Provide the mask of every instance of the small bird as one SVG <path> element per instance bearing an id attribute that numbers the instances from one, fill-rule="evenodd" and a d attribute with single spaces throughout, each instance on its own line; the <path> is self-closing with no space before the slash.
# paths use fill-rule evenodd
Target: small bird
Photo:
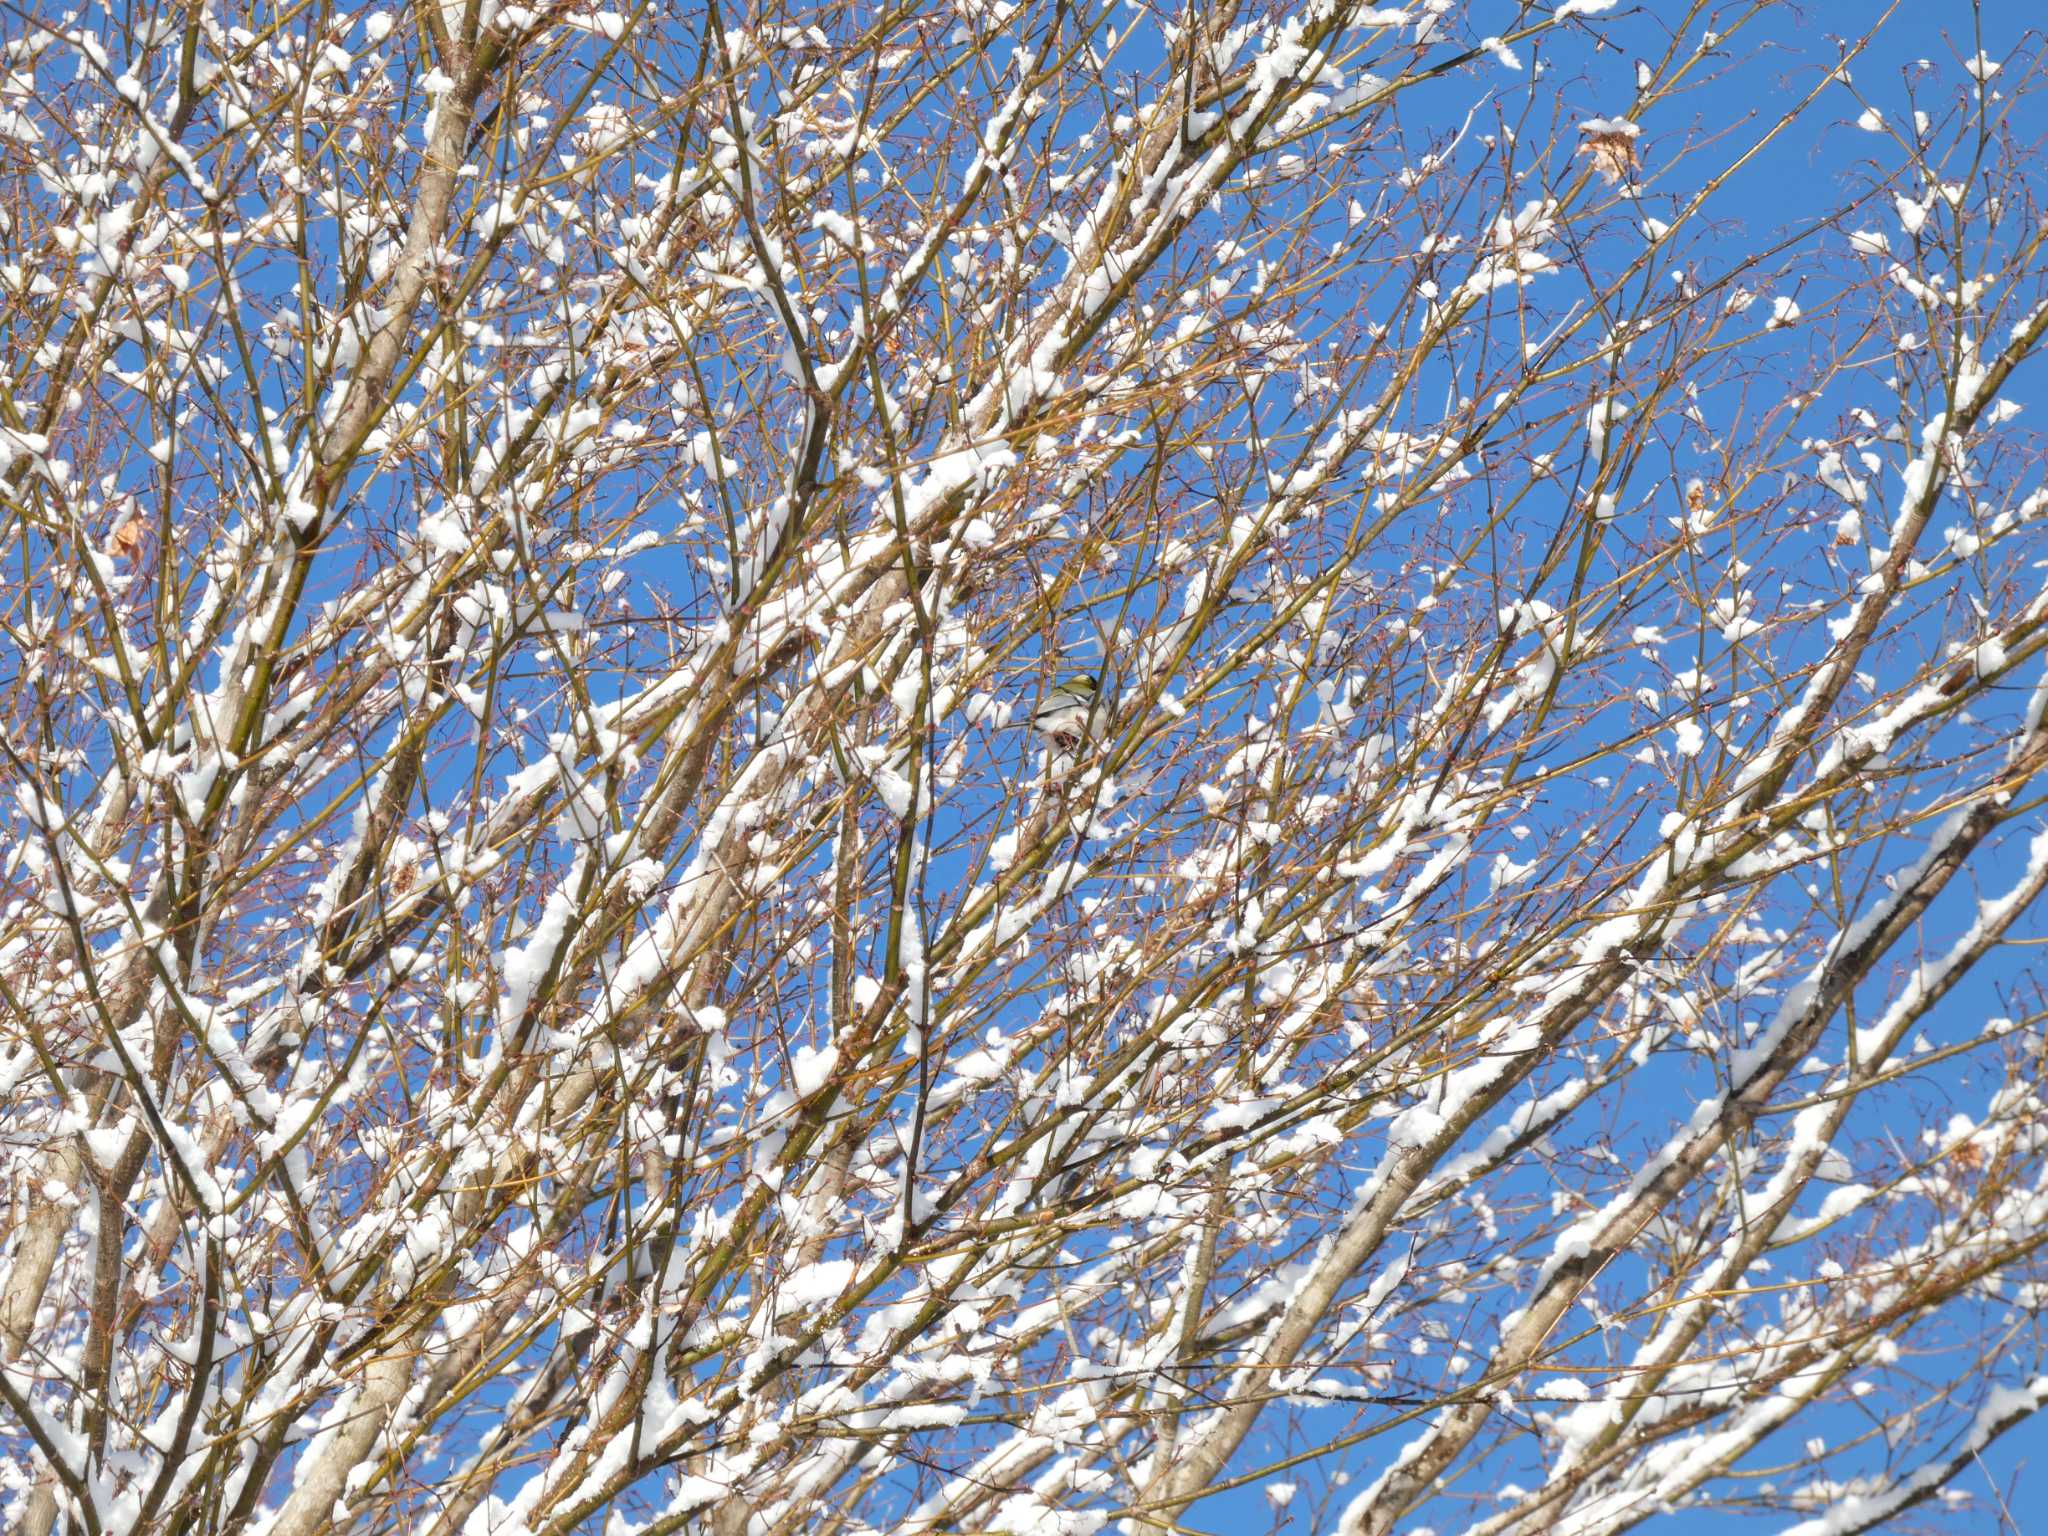
<path id="1" fill-rule="evenodd" d="M 1040 702 L 1032 717 L 1032 728 L 1056 743 L 1072 748 L 1088 735 L 1100 690 L 1098 679 L 1092 674 L 1074 673 L 1061 680 Z"/>

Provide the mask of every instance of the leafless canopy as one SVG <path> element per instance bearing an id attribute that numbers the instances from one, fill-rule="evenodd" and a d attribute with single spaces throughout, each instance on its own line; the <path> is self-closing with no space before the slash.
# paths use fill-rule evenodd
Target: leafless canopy
<path id="1" fill-rule="evenodd" d="M 2036 901 L 2048 880 L 2048 488 L 2022 409 L 2048 322 L 2037 52 L 2018 3 L 1966 15 L 1901 74 L 1883 16 L 1752 3 L 944 0 L 912 7 L 774 0 L 423 0 L 390 14 L 307 0 L 17 0 L 0 25 L 0 1234 L 0 1508 L 12 1529 L 111 1536 L 462 1536 L 1296 1530 L 1605 1536 L 1688 1504 L 1778 1512 L 1817 1534 L 2007 1516 L 1982 1453 L 2047 1400 L 2048 1135 Z M 1032 729 L 1047 690 L 1075 671 L 1101 680 L 1086 727 Z"/>

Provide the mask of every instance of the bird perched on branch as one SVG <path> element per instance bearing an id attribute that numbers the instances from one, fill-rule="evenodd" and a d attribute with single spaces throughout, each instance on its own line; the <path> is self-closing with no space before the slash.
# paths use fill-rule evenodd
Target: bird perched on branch
<path id="1" fill-rule="evenodd" d="M 1081 742 L 1089 734 L 1100 691 L 1098 679 L 1093 674 L 1073 673 L 1064 678 L 1041 700 L 1032 717 L 1032 728 L 1057 744 L 1070 748 Z"/>

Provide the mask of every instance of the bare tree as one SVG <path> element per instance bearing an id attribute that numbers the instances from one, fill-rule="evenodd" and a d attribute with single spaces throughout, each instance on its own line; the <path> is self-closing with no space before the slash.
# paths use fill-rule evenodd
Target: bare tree
<path id="1" fill-rule="evenodd" d="M 1905 74 L 1866 67 L 1904 12 L 1835 42 L 1780 4 L 953 1 L 933 6 L 422 0 L 402 14 L 231 0 L 10 9 L 0 86 L 0 545 L 5 558 L 0 1058 L 7 1172 L 0 1361 L 11 1528 L 111 1533 L 1164 1532 L 1205 1527 L 1200 1500 L 1264 1485 L 1278 1518 L 1337 1532 L 1613 1533 L 1687 1504 L 1799 1514 L 1808 1533 L 1885 1529 L 1915 1506 L 1959 1510 L 1986 1445 L 2048 1401 L 2048 1135 L 2036 901 L 2048 879 L 2044 467 L 2016 395 L 2048 328 L 2037 40 L 1994 5 Z M 1729 190 L 1762 167 L 1801 178 L 1765 217 Z"/>

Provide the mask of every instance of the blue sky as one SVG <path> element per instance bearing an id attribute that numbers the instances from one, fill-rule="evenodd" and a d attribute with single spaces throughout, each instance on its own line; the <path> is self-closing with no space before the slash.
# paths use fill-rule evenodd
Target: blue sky
<path id="1" fill-rule="evenodd" d="M 1977 15 L 1961 4 L 1779 6 L 1746 28 L 1722 78 L 1705 80 L 1644 120 L 1645 163 L 1690 138 L 1753 130 L 1800 96 L 1839 58 L 1842 43 L 1881 22 L 1875 39 L 1854 62 L 1850 75 L 1863 101 L 1902 121 L 1917 105 L 1936 114 L 1954 105 L 1957 60 L 1984 52 L 1997 61 L 2020 49 L 2005 79 L 2016 77 L 2039 43 L 2028 34 L 2045 12 L 2022 0 L 1989 0 Z M 1729 178 L 1709 212 L 1718 218 L 1713 251 L 1723 259 L 1783 237 L 1814 213 L 1875 189 L 1878 145 L 1855 123 L 1863 107 L 1846 88 L 1826 91 L 1802 120 Z M 1977 1469 L 1956 1485 L 1973 1496 L 1967 1509 L 1922 1505 L 1896 1527 L 1970 1532 L 2033 1529 L 2028 1510 L 2048 1498 L 2048 1426 L 2037 1416 L 1987 1448 Z M 1343 1503 L 1341 1495 L 1325 1508 L 1315 1499 L 1331 1466 L 1349 1471 L 1349 1493 L 1364 1487 L 1413 1430 L 1399 1427 L 1359 1447 L 1277 1476 L 1301 1485 L 1291 1505 L 1277 1510 L 1257 1486 L 1210 1497 L 1189 1511 L 1186 1528 L 1231 1536 L 1258 1531 L 1328 1531 Z M 1475 79 L 1494 85 L 1509 113 L 1518 94 L 1562 96 L 1567 121 L 1627 104 L 1635 54 L 1625 45 L 1595 59 L 1590 77 L 1532 79 L 1488 65 L 1402 96 L 1399 115 L 1406 130 L 1453 124 L 1470 106 Z M 1358 1431 L 1348 1410 L 1303 1410 L 1292 1434 L 1277 1433 L 1281 1420 L 1261 1424 L 1239 1459 L 1239 1472 L 1314 1449 L 1317 1434 Z M 1606 36 L 1651 52 L 1663 32 L 1662 6 L 1645 6 L 1601 17 Z M 1939 1041 L 1942 1021 L 2005 1011 L 1987 976 L 1964 987 L 1928 1032 Z M 1674 1511 L 1651 1519 L 1641 1528 L 1668 1536 L 1728 1530 L 1730 1511 Z M 1798 1422 L 1791 1439 L 1864 1433 L 1861 1417 L 1845 1410 Z M 2045 123 L 2038 96 L 2012 118 L 2020 140 L 2036 141 Z M 1654 213 L 1659 197 L 1690 195 L 1694 180 L 1676 173 L 1661 183 L 1653 177 L 1645 209 Z M 1655 1136 L 1670 1106 L 1646 1106 L 1631 1116 L 1644 1136 Z M 1401 1528 L 1434 1520 L 1440 1534 L 1453 1530 L 1447 1502 Z M 2040 395 L 2039 367 L 2011 391 L 2023 404 Z M 1745 1522 L 1746 1529 L 1775 1530 L 1793 1522 L 1778 1513 Z M 1888 196 L 1863 224 L 1893 229 Z M 1685 1091 L 1683 1085 L 1645 1076 L 1632 1089 Z M 1528 1467 L 1494 1464 L 1501 1479 L 1528 1482 Z M 1491 1465 L 1484 1462 L 1460 1482 L 1476 1494 Z M 1931 1381 L 1941 1376 L 1939 1349 L 1918 1368 Z M 1715 1492 L 1739 1499 L 1744 1482 L 1726 1479 Z M 1939 1094 L 1945 1084 L 1933 1073 L 1924 1091 Z M 1471 1517 L 1489 1512 L 1482 1498 Z"/>

